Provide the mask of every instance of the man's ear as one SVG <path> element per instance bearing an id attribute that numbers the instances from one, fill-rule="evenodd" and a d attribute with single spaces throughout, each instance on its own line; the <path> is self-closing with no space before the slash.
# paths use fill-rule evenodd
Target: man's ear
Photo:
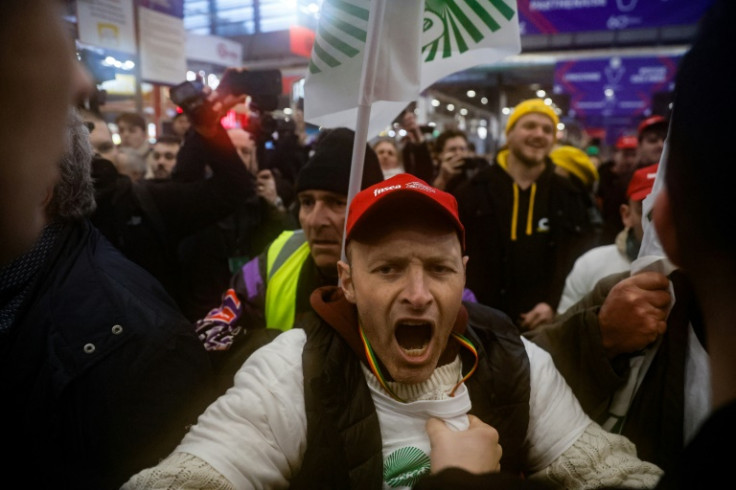
<path id="1" fill-rule="evenodd" d="M 465 255 L 462 256 L 463 276 L 463 283 L 465 287 L 467 284 L 467 265 L 469 258 L 469 256 Z"/>
<path id="2" fill-rule="evenodd" d="M 680 250 L 677 240 L 676 223 L 673 217 L 671 205 L 666 186 L 658 192 L 652 211 L 652 220 L 660 242 L 670 261 L 678 266 L 682 266 Z"/>
<path id="3" fill-rule="evenodd" d="M 346 299 L 355 305 L 355 294 L 350 265 L 341 260 L 337 263 L 339 282 L 342 290 Z"/>
<path id="4" fill-rule="evenodd" d="M 52 200 L 54 195 L 54 191 L 55 185 L 50 187 L 49 187 L 47 191 L 41 204 L 44 210 L 44 216 L 47 225 L 53 217 L 49 215 L 49 211 L 48 207 Z"/>
<path id="5" fill-rule="evenodd" d="M 55 185 L 48 188 L 45 194 L 41 204 L 44 208 L 47 207 L 53 198 L 54 193 Z"/>

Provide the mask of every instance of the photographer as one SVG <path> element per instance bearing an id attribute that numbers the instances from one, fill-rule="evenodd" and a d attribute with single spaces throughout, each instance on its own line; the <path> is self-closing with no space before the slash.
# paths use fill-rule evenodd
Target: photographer
<path id="1" fill-rule="evenodd" d="M 254 194 L 254 178 L 244 167 L 227 134 L 219 121 L 229 109 L 243 100 L 245 96 L 217 90 L 211 93 L 203 93 L 195 107 L 187 106 L 193 125 L 177 157 L 177 168 L 186 174 L 187 169 L 208 167 L 212 170 L 209 178 L 192 179 L 188 182 L 161 180 L 145 180 L 135 184 L 126 176 L 120 175 L 111 162 L 98 156 L 92 161 L 98 207 L 91 220 L 108 239 L 128 257 L 156 277 L 181 307 L 185 296 L 182 286 L 182 268 L 177 256 L 177 248 L 182 239 L 199 231 L 232 213 L 239 202 Z"/>
<path id="2" fill-rule="evenodd" d="M 435 146 L 437 165 L 437 170 L 433 185 L 438 188 L 453 194 L 460 185 L 468 181 L 481 169 L 488 166 L 488 161 L 479 157 L 474 157 L 469 149 L 469 142 L 466 134 L 460 130 L 449 129 L 442 132 L 436 139 Z"/>
<path id="3" fill-rule="evenodd" d="M 232 213 L 184 240 L 178 248 L 184 294 L 183 307 L 185 315 L 193 320 L 203 317 L 214 307 L 220 304 L 222 291 L 228 289 L 231 276 L 246 262 L 259 254 L 283 231 L 298 228 L 298 221 L 287 207 L 294 201 L 295 193 L 293 184 L 282 178 L 278 169 L 260 168 L 256 153 L 256 142 L 246 130 L 231 127 L 227 132 L 244 166 L 256 180 L 256 192 L 237 201 Z M 179 168 L 173 179 L 181 179 L 184 168 Z"/>

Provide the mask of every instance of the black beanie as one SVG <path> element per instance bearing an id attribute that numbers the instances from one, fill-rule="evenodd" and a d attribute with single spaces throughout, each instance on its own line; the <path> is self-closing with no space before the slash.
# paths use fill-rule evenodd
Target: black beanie
<path id="1" fill-rule="evenodd" d="M 355 137 L 354 131 L 348 128 L 340 128 L 324 130 L 318 137 L 313 155 L 299 172 L 296 183 L 296 192 L 307 190 L 323 190 L 348 195 L 353 146 Z M 361 190 L 383 180 L 383 176 L 376 153 L 370 146 L 366 144 Z"/>

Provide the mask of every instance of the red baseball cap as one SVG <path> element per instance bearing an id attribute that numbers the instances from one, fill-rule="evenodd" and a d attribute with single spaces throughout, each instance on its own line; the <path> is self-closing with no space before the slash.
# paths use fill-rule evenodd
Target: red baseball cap
<path id="1" fill-rule="evenodd" d="M 656 176 L 659 163 L 641 168 L 635 171 L 630 181 L 627 191 L 628 198 L 632 200 L 642 200 L 651 193 Z"/>
<path id="2" fill-rule="evenodd" d="M 401 173 L 367 188 L 357 193 L 350 204 L 346 224 L 345 244 L 347 244 L 356 228 L 366 222 L 366 218 L 382 209 L 389 209 L 401 206 L 401 201 L 408 198 L 426 207 L 429 212 L 441 212 L 455 228 L 458 234 L 463 250 L 465 249 L 465 230 L 459 218 L 457 200 L 450 194 L 431 186 L 424 181 L 409 173 Z"/>
<path id="3" fill-rule="evenodd" d="M 623 149 L 638 149 L 638 140 L 636 136 L 628 135 L 621 135 L 617 140 L 615 145 L 616 149 L 622 150 Z"/>
<path id="4" fill-rule="evenodd" d="M 646 130 L 653 126 L 660 125 L 667 126 L 667 120 L 663 117 L 659 115 L 655 115 L 643 120 L 638 127 L 638 136 L 641 137 L 642 133 Z"/>

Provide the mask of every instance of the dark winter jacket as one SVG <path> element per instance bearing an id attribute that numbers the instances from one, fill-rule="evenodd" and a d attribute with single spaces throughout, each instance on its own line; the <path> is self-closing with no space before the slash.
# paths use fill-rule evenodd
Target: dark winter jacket
<path id="1" fill-rule="evenodd" d="M 5 448 L 2 467 L 26 488 L 116 489 L 134 473 L 157 462 L 170 453 L 211 399 L 209 388 L 212 372 L 208 357 L 191 326 L 156 280 L 121 255 L 88 221 L 65 225 L 9 331 L 0 336 L 0 385 L 3 395 L 0 414 L 5 422 L 3 441 Z"/>
<path id="2" fill-rule="evenodd" d="M 110 161 L 97 158 L 92 163 L 97 209 L 90 220 L 126 256 L 156 277 L 182 308 L 183 304 L 181 269 L 177 254 L 177 246 L 181 240 L 231 214 L 238 204 L 254 194 L 253 178 L 242 163 L 224 129 L 220 127 L 214 137 L 206 139 L 193 130 L 189 133 L 177 157 L 177 165 L 194 166 L 186 164 L 187 160 L 207 163 L 212 170 L 212 177 L 191 182 L 182 182 L 165 179 L 143 180 L 134 184 L 127 176 L 119 175 Z"/>
<path id="3" fill-rule="evenodd" d="M 405 171 L 429 183 L 433 181 L 436 171 L 428 142 L 424 141 L 420 143 L 414 143 L 409 140 L 405 141 L 401 150 L 402 154 L 402 163 Z"/>

